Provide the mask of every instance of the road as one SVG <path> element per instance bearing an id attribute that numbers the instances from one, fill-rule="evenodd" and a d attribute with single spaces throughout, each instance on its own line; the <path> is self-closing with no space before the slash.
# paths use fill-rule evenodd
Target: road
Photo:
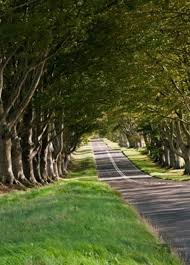
<path id="1" fill-rule="evenodd" d="M 121 193 L 123 198 L 135 206 L 143 217 L 145 217 L 157 230 L 162 238 L 174 248 L 176 249 L 178 253 L 182 256 L 186 264 L 190 265 L 190 182 L 177 182 L 160 180 L 145 174 L 135 167 L 120 150 L 113 150 L 106 145 L 101 139 L 94 139 L 92 143 L 93 150 L 99 177 L 102 181 L 106 181 L 108 183 L 115 189 Z"/>

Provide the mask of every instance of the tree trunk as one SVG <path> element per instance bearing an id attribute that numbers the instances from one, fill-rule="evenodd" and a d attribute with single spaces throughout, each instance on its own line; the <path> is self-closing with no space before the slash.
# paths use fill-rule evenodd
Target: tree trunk
<path id="1" fill-rule="evenodd" d="M 59 175 L 58 164 L 58 159 L 57 159 L 53 161 L 53 165 L 54 171 L 56 178 L 57 181 L 59 179 Z"/>
<path id="2" fill-rule="evenodd" d="M 62 169 L 63 159 L 62 158 L 62 154 L 60 154 L 58 160 L 58 168 L 59 176 L 62 177 L 64 176 Z"/>
<path id="3" fill-rule="evenodd" d="M 171 150 L 170 151 L 170 155 L 171 167 L 175 169 L 179 169 L 184 167 L 184 165 L 183 158 L 182 158 L 176 154 Z"/>
<path id="4" fill-rule="evenodd" d="M 184 159 L 185 161 L 185 167 L 184 174 L 186 175 L 190 175 L 190 159 L 188 158 Z"/>
<path id="5" fill-rule="evenodd" d="M 176 156 L 175 154 L 171 149 L 169 153 L 170 157 L 170 166 L 175 169 L 177 169 L 177 165 Z"/>
<path id="6" fill-rule="evenodd" d="M 182 158 L 176 154 L 174 154 L 175 158 L 175 169 L 180 169 L 184 167 L 184 162 L 183 158 Z"/>
<path id="7" fill-rule="evenodd" d="M 160 158 L 160 164 L 161 166 L 165 166 L 165 157 L 164 150 L 164 146 L 161 147 Z"/>
<path id="8" fill-rule="evenodd" d="M 53 159 L 52 155 L 52 151 L 53 147 L 51 142 L 48 146 L 47 162 L 48 177 L 49 177 L 54 180 L 56 180 L 56 175 L 54 171 Z"/>
<path id="9" fill-rule="evenodd" d="M 41 175 L 44 181 L 47 182 L 48 180 L 48 168 L 47 164 L 48 148 L 48 136 L 47 132 L 43 135 L 42 139 L 42 143 L 40 155 L 41 156 L 40 163 L 40 169 Z"/>
<path id="10" fill-rule="evenodd" d="M 63 168 L 63 172 L 66 174 L 69 172 L 67 171 L 69 162 L 70 161 L 69 156 L 70 155 L 66 154 L 64 156 Z"/>
<path id="11" fill-rule="evenodd" d="M 16 126 L 15 125 L 13 130 L 12 145 L 12 162 L 14 175 L 16 179 L 20 182 L 25 185 L 28 185 L 29 183 L 24 174 L 23 165 L 22 154 L 22 150 L 20 142 L 20 139 L 17 134 Z"/>
<path id="12" fill-rule="evenodd" d="M 28 180 L 33 184 L 37 184 L 37 181 L 35 177 L 34 172 L 33 157 L 31 153 L 32 153 L 31 147 L 28 145 L 25 149 L 25 151 L 23 153 L 24 168 L 24 172 Z"/>
<path id="13" fill-rule="evenodd" d="M 126 135 L 125 147 L 126 146 L 128 148 L 130 148 L 130 144 L 128 139 Z"/>
<path id="14" fill-rule="evenodd" d="M 43 184 L 45 182 L 42 177 L 40 167 L 41 159 L 41 155 L 40 150 L 35 156 L 33 159 L 33 165 L 35 178 L 38 182 Z"/>
<path id="15" fill-rule="evenodd" d="M 185 152 L 184 153 L 184 157 L 185 165 L 184 168 L 185 166 L 184 174 L 186 175 L 190 175 L 190 152 L 189 148 L 186 148 Z"/>
<path id="16" fill-rule="evenodd" d="M 30 105 L 29 107 L 23 118 L 23 129 L 21 143 L 22 148 L 23 152 L 23 163 L 24 173 L 27 179 L 33 184 L 37 184 L 37 181 L 34 174 L 34 167 L 33 163 L 34 155 L 34 145 L 32 140 L 33 134 L 33 130 L 31 125 L 32 121 L 32 109 Z"/>
<path id="17" fill-rule="evenodd" d="M 55 126 L 54 124 L 54 133 L 56 137 L 54 138 L 52 142 L 53 146 L 53 153 L 52 151 L 53 158 L 54 170 L 56 177 L 56 179 L 60 179 L 58 178 L 63 175 L 59 173 L 61 173 L 59 167 L 59 166 L 61 154 L 63 150 L 63 133 L 59 133 L 59 131 L 63 129 L 62 123 L 61 126 Z"/>
<path id="18" fill-rule="evenodd" d="M 1 180 L 3 183 L 12 185 L 16 181 L 13 173 L 12 164 L 11 152 L 12 144 L 11 138 L 9 134 L 3 133 L 0 136 L 0 176 Z"/>
<path id="19" fill-rule="evenodd" d="M 164 147 L 164 153 L 165 161 L 164 166 L 169 167 L 170 167 L 170 153 L 169 149 L 165 146 Z"/>
<path id="20" fill-rule="evenodd" d="M 144 136 L 141 134 L 140 135 L 140 147 L 142 148 L 146 147 Z"/>

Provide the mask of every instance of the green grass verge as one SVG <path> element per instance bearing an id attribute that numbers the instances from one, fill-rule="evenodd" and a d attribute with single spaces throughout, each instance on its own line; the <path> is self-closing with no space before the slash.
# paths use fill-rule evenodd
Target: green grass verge
<path id="1" fill-rule="evenodd" d="M 143 223 L 135 212 L 130 206 L 125 204 L 106 184 L 100 183 L 97 179 L 91 151 L 89 145 L 79 150 L 75 155 L 75 161 L 73 167 L 73 171 L 67 180 L 56 183 L 43 188 L 30 190 L 26 192 L 16 192 L 2 196 L 0 200 L 0 265 L 119 265 L 179 265 L 180 261 L 170 250 L 166 245 L 161 243 L 149 230 L 146 224 Z"/>
<path id="2" fill-rule="evenodd" d="M 137 149 L 139 150 L 132 148 L 124 148 L 119 146 L 118 143 L 113 142 L 105 138 L 104 142 L 113 149 L 121 149 L 123 152 L 133 163 L 135 165 L 140 169 L 146 173 L 154 177 L 160 178 L 161 179 L 177 181 L 186 181 L 190 180 L 190 176 L 186 175 L 183 175 L 183 169 L 170 169 L 162 167 L 156 163 L 145 153 L 145 149 Z"/>
<path id="3" fill-rule="evenodd" d="M 170 169 L 162 167 L 156 163 L 149 157 L 145 153 L 143 149 L 137 150 L 138 149 L 129 148 L 131 149 L 123 148 L 122 149 L 123 151 L 132 162 L 139 168 L 146 173 L 150 174 L 151 176 L 167 180 L 181 181 L 185 181 L 190 180 L 190 176 L 184 175 L 183 174 L 183 170 L 181 169 Z"/>
<path id="4" fill-rule="evenodd" d="M 121 149 L 121 148 L 118 143 L 111 141 L 108 139 L 107 138 L 103 138 L 103 141 L 110 147 L 114 150 L 116 150 Z"/>

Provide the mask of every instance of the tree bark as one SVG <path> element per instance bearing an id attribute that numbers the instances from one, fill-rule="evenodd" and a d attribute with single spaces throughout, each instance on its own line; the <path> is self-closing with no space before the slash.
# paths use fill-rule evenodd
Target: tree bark
<path id="1" fill-rule="evenodd" d="M 70 160 L 70 156 L 67 154 L 65 154 L 64 157 L 63 168 L 63 172 L 66 174 L 69 172 L 67 171 L 68 169 L 68 165 Z"/>
<path id="2" fill-rule="evenodd" d="M 58 164 L 58 159 L 57 159 L 53 161 L 53 165 L 54 171 L 56 178 L 57 181 L 59 179 L 59 175 Z"/>
<path id="3" fill-rule="evenodd" d="M 37 181 L 38 182 L 43 184 L 45 182 L 42 177 L 41 174 L 40 166 L 41 160 L 41 156 L 40 149 L 34 157 L 33 160 L 33 165 L 35 178 Z"/>
<path id="4" fill-rule="evenodd" d="M 186 148 L 186 150 L 184 150 L 184 159 L 185 163 L 184 168 L 185 166 L 184 174 L 186 175 L 190 175 L 190 152 L 189 148 Z"/>
<path id="5" fill-rule="evenodd" d="M 190 175 L 190 158 L 188 157 L 187 157 L 184 159 L 185 163 L 185 167 L 184 174 L 186 175 Z"/>
<path id="6" fill-rule="evenodd" d="M 41 156 L 40 163 L 40 170 L 42 179 L 46 182 L 48 182 L 48 167 L 47 162 L 48 164 L 47 160 L 48 152 L 48 137 L 47 130 L 46 132 L 43 136 L 42 139 L 42 143 L 40 155 Z"/>
<path id="7" fill-rule="evenodd" d="M 24 173 L 27 179 L 33 184 L 37 184 L 37 181 L 34 174 L 34 164 L 33 166 L 34 151 L 33 153 L 34 145 L 32 139 L 33 134 L 33 130 L 31 125 L 32 123 L 32 108 L 33 107 L 29 106 L 26 113 L 24 114 L 23 121 L 23 129 L 21 143 L 22 148 L 23 152 L 23 163 Z"/>
<path id="8" fill-rule="evenodd" d="M 175 156 L 175 168 L 178 169 L 184 168 L 184 159 L 176 154 L 174 154 Z"/>
<path id="9" fill-rule="evenodd" d="M 56 175 L 54 171 L 53 160 L 52 154 L 53 148 L 52 144 L 51 142 L 48 146 L 47 160 L 47 164 L 48 178 L 49 176 L 52 180 L 56 180 Z"/>
<path id="10" fill-rule="evenodd" d="M 56 177 L 56 179 L 59 179 L 60 176 L 62 176 L 62 172 L 60 172 L 61 170 L 59 165 L 60 161 L 61 154 L 63 150 L 63 134 L 62 129 L 63 131 L 63 126 L 61 123 L 60 126 L 55 126 L 57 125 L 53 124 L 54 132 L 53 130 L 53 135 L 55 136 L 53 140 L 52 139 L 53 150 L 52 154 L 53 156 L 53 160 L 54 170 Z"/>
<path id="11" fill-rule="evenodd" d="M 171 163 L 170 158 L 170 151 L 165 145 L 164 147 L 164 157 L 165 159 L 164 166 L 169 167 L 170 167 Z"/>
<path id="12" fill-rule="evenodd" d="M 171 149 L 169 153 L 170 161 L 170 167 L 176 169 L 177 169 L 177 165 L 176 156 L 175 154 Z"/>
<path id="13" fill-rule="evenodd" d="M 61 177 L 65 176 L 64 175 L 62 168 L 63 161 L 62 154 L 60 154 L 58 158 L 58 168 L 59 176 Z"/>
<path id="14" fill-rule="evenodd" d="M 20 139 L 17 133 L 16 125 L 15 127 L 14 125 L 12 140 L 12 162 L 14 175 L 16 179 L 20 182 L 25 185 L 29 185 L 29 183 L 24 174 L 23 166 L 22 155 L 22 150 L 20 142 Z"/>
<path id="15" fill-rule="evenodd" d="M 9 132 L 7 133 L 4 132 L 0 133 L 0 176 L 1 180 L 3 183 L 12 185 L 13 184 L 16 182 L 13 171 L 12 164 L 11 152 L 12 146 L 11 136 L 10 136 Z M 5 128 L 2 129 L 5 130 Z"/>

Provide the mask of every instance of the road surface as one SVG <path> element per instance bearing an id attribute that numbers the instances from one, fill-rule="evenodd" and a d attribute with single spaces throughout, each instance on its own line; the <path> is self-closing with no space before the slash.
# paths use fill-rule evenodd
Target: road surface
<path id="1" fill-rule="evenodd" d="M 135 167 L 123 154 L 120 150 L 113 150 L 106 145 L 101 139 L 92 140 L 92 145 L 97 168 L 100 180 L 107 182 L 115 189 L 121 193 L 124 199 L 134 205 L 138 210 L 142 216 L 149 220 L 154 227 L 156 227 L 161 237 L 173 247 L 182 256 L 185 261 L 185 263 L 190 265 L 190 182 L 177 182 L 160 180 L 145 174 Z"/>

